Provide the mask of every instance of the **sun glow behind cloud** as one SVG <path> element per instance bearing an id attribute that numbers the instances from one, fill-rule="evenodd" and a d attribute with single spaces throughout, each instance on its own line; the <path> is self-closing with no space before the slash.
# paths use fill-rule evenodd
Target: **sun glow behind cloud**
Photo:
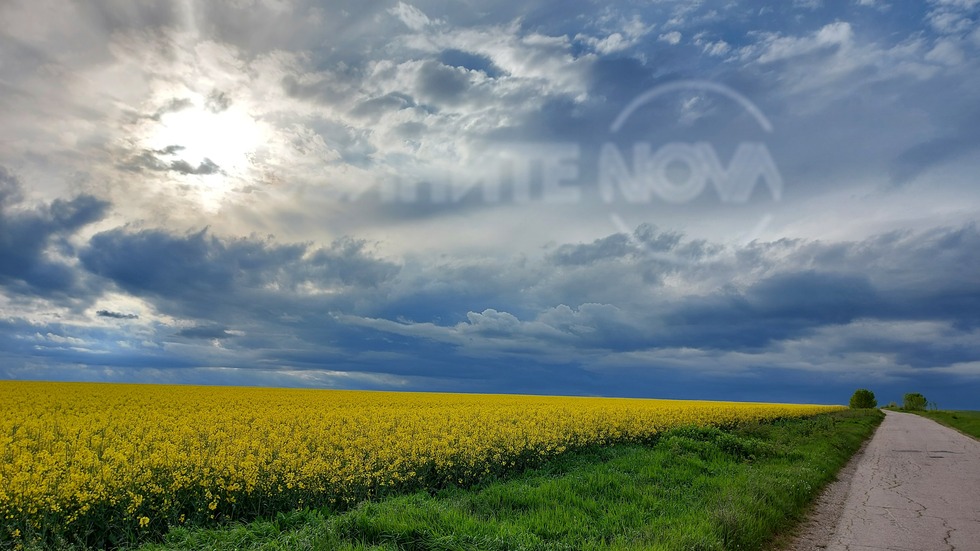
<path id="1" fill-rule="evenodd" d="M 250 159 L 261 139 L 261 131 L 259 125 L 243 110 L 234 107 L 219 113 L 194 108 L 164 115 L 161 120 L 158 128 L 149 137 L 146 144 L 150 148 L 162 150 L 169 146 L 177 145 L 181 148 L 173 154 L 174 156 L 192 165 L 199 165 L 209 159 L 220 167 L 224 172 L 232 174 L 241 174 L 250 167 Z"/>
<path id="2" fill-rule="evenodd" d="M 193 187 L 201 196 L 202 205 L 209 209 L 218 209 L 223 196 L 236 187 L 237 183 L 250 177 L 254 167 L 254 158 L 262 144 L 265 131 L 260 123 L 253 118 L 244 107 L 233 105 L 220 110 L 209 108 L 205 99 L 199 96 L 193 99 L 186 100 L 187 107 L 164 113 L 148 122 L 141 145 L 154 154 L 159 161 L 177 169 L 178 176 L 195 183 Z"/>

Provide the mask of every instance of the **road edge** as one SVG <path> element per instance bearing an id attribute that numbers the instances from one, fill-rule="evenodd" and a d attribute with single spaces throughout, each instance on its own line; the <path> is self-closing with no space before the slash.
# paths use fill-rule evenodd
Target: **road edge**
<path id="1" fill-rule="evenodd" d="M 806 512 L 803 520 L 795 526 L 782 545 L 775 547 L 776 551 L 822 551 L 826 549 L 844 512 L 844 507 L 850 491 L 851 482 L 859 464 L 864 457 L 868 446 L 883 423 L 883 419 L 843 467 L 836 473 L 835 479 L 824 488 Z"/>

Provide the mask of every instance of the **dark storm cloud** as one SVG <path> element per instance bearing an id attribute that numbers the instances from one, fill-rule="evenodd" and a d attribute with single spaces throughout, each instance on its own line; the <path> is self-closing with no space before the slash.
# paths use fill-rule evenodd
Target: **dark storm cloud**
<path id="1" fill-rule="evenodd" d="M 239 286 L 256 286 L 276 280 L 280 267 L 298 261 L 306 249 L 302 245 L 279 246 L 248 240 L 233 240 L 226 242 L 210 235 L 205 231 L 186 236 L 176 236 L 164 231 L 150 230 L 132 233 L 122 229 L 117 229 L 95 235 L 85 250 L 81 251 L 80 260 L 85 268 L 114 282 L 125 290 L 141 295 L 146 294 L 177 298 L 185 295 L 203 298 L 212 293 L 216 300 Z"/>
<path id="2" fill-rule="evenodd" d="M 156 150 L 144 150 L 117 165 L 118 167 L 126 171 L 139 173 L 145 170 L 157 172 L 173 172 L 184 175 L 213 175 L 222 173 L 220 166 L 206 157 L 196 166 L 182 159 L 171 159 L 174 155 L 185 149 L 183 145 L 175 144 Z"/>
<path id="3" fill-rule="evenodd" d="M 660 231 L 654 225 L 642 224 L 630 235 L 619 233 L 598 239 L 588 244 L 565 244 L 558 247 L 549 257 L 555 264 L 569 266 L 590 264 L 603 260 L 621 258 L 637 254 L 642 256 L 648 253 L 662 253 L 671 252 L 680 253 L 685 257 L 691 255 L 700 256 L 699 248 L 703 245 L 698 242 L 688 242 L 684 248 L 679 249 L 684 235 L 671 231 Z"/>
<path id="4" fill-rule="evenodd" d="M 395 264 L 371 257 L 366 250 L 367 242 L 348 238 L 343 238 L 333 242 L 329 247 L 316 249 L 306 260 L 310 275 L 321 281 L 338 281 L 346 285 L 365 287 L 376 287 L 389 280 L 397 274 L 398 268 Z"/>
<path id="5" fill-rule="evenodd" d="M 170 145 L 158 150 L 153 150 L 150 152 L 160 155 L 173 155 L 185 149 L 185 147 L 180 145 Z"/>
<path id="6" fill-rule="evenodd" d="M 556 345 L 588 355 L 599 349 L 614 353 L 678 349 L 761 354 L 760 358 L 797 339 L 820 338 L 821 331 L 874 320 L 881 324 L 940 323 L 951 335 L 966 338 L 976 325 L 976 298 L 980 291 L 973 251 L 980 245 L 980 236 L 974 226 L 910 234 L 881 236 L 854 243 L 789 242 L 757 243 L 734 257 L 709 244 L 699 244 L 699 250 L 714 251 L 701 262 L 664 264 L 661 269 L 690 284 L 715 289 L 705 293 L 688 292 L 680 295 L 650 285 L 648 278 L 636 277 L 658 254 L 638 243 L 630 244 L 624 236 L 607 238 L 588 245 L 561 246 L 545 265 L 508 269 L 511 285 L 525 285 L 519 294 L 505 289 L 482 298 L 489 309 L 472 309 L 463 320 L 446 311 L 478 298 L 476 288 L 497 288 L 498 275 L 473 266 L 467 278 L 456 278 L 459 271 L 444 274 L 453 287 L 430 280 L 401 298 L 404 311 L 426 312 L 427 286 L 441 288 L 446 310 L 429 312 L 423 319 L 443 319 L 442 324 L 386 321 L 376 318 L 364 326 L 410 337 L 448 342 L 471 354 L 521 354 L 563 357 Z M 909 345 L 891 348 L 901 365 L 920 366 L 933 360 L 940 367 L 974 360 L 975 348 L 952 342 L 934 348 Z M 688 244 L 674 232 L 658 233 L 642 228 L 648 240 L 668 242 L 676 249 L 684 249 Z M 878 349 L 849 343 L 826 344 L 842 354 Z M 593 282 L 584 291 L 576 281 Z M 571 257 L 576 262 L 553 262 Z M 613 285 L 622 295 L 608 292 Z M 766 276 L 749 275 L 758 269 Z M 442 279 L 437 271 L 427 277 Z M 737 286 L 731 278 L 745 282 Z"/>
<path id="7" fill-rule="evenodd" d="M 22 203 L 22 189 L 20 181 L 0 166 L 0 284 L 14 292 L 47 296 L 71 292 L 79 283 L 79 278 L 73 268 L 49 254 L 56 251 L 71 256 L 73 250 L 68 240 L 76 231 L 87 225 L 102 219 L 109 209 L 109 203 L 93 196 L 83 195 L 70 199 L 57 199 L 50 203 L 38 205 L 26 205 Z"/>
<path id="8" fill-rule="evenodd" d="M 923 320 L 939 321 L 966 330 L 977 327 L 980 320 L 976 308 L 980 303 L 980 280 L 975 275 L 980 268 L 971 250 L 980 250 L 980 237 L 974 225 L 960 228 L 943 228 L 917 234 L 894 234 L 880 236 L 856 243 L 793 242 L 755 245 L 743 256 L 742 263 L 751 258 L 746 266 L 779 266 L 779 272 L 756 281 L 743 290 L 729 285 L 707 295 L 686 297 L 667 311 L 666 343 L 678 345 L 706 347 L 719 346 L 726 349 L 755 348 L 780 340 L 808 334 L 820 327 L 845 325 L 860 319 L 875 319 L 893 322 Z M 772 258 L 779 255 L 778 265 Z"/>
<path id="9" fill-rule="evenodd" d="M 926 371 L 964 361 L 964 359 L 980 357 L 980 343 L 970 340 L 957 342 L 940 340 L 929 342 L 918 341 L 911 342 L 896 336 L 891 338 L 879 336 L 873 339 L 858 335 L 848 340 L 845 345 L 850 351 L 874 352 L 885 355 L 895 355 L 897 363 Z"/>
<path id="10" fill-rule="evenodd" d="M 597 240 L 590 244 L 571 245 L 567 244 L 561 246 L 550 256 L 556 265 L 587 265 L 599 260 L 623 257 L 633 253 L 635 249 L 631 244 L 627 235 L 623 234 L 613 234 L 613 235 Z"/>
<path id="11" fill-rule="evenodd" d="M 784 273 L 762 280 L 751 287 L 746 294 L 755 309 L 767 317 L 778 319 L 802 318 L 818 324 L 844 323 L 872 312 L 878 301 L 875 290 L 866 275 L 859 274 L 807 271 Z"/>
<path id="12" fill-rule="evenodd" d="M 743 292 L 728 287 L 710 295 L 689 297 L 672 306 L 663 318 L 667 325 L 661 339 L 661 345 L 734 350 L 756 350 L 775 341 L 795 337 L 826 325 L 846 324 L 860 317 L 880 315 L 882 308 L 876 299 L 876 291 L 865 276 L 806 270 L 801 272 L 786 272 L 758 281 Z"/>
<path id="13" fill-rule="evenodd" d="M 117 164 L 118 168 L 130 172 L 138 173 L 146 171 L 155 172 L 171 172 L 182 175 L 197 175 L 204 176 L 222 174 L 222 168 L 209 158 L 205 158 L 195 166 L 186 160 L 172 158 L 187 148 L 183 145 L 173 144 L 160 149 L 145 149 L 133 155 L 124 161 Z"/>
<path id="14" fill-rule="evenodd" d="M 423 97 L 437 104 L 455 104 L 465 99 L 465 95 L 470 86 L 470 79 L 466 70 L 456 67 L 451 67 L 435 61 L 427 61 L 421 67 L 418 74 L 418 90 Z"/>
<path id="15" fill-rule="evenodd" d="M 166 350 L 154 343 L 148 344 L 133 335 L 113 328 L 83 327 L 72 324 L 29 322 L 17 319 L 0 321 L 0 379 L 24 379 L 153 382 L 178 382 L 183 374 L 198 367 L 205 356 L 202 350 L 188 347 L 181 349 L 171 348 Z M 216 358 L 209 358 L 215 365 L 222 362 Z"/>
<path id="16" fill-rule="evenodd" d="M 905 319 L 935 319 L 946 320 L 967 327 L 976 327 L 980 322 L 980 315 L 976 308 L 980 303 L 980 259 L 975 253 L 980 247 L 980 232 L 974 223 L 959 228 L 940 228 L 919 232 L 894 232 L 872 238 L 860 243 L 802 247 L 800 256 L 802 261 L 835 261 L 870 278 L 880 295 L 874 313 L 882 317 Z"/>
<path id="17" fill-rule="evenodd" d="M 121 289 L 137 296 L 160 300 L 160 307 L 173 314 L 225 323 L 221 316 L 251 316 L 250 321 L 261 324 L 271 311 L 291 311 L 296 308 L 314 308 L 312 313 L 322 317 L 326 312 L 316 310 L 332 300 L 341 304 L 356 298 L 358 289 L 369 289 L 382 284 L 398 274 L 398 265 L 370 256 L 363 241 L 340 239 L 325 247 L 314 247 L 309 244 L 283 244 L 257 239 L 222 239 L 204 232 L 181 236 L 154 230 L 135 232 L 117 229 L 95 235 L 79 256 L 82 266 L 92 273 L 108 279 Z M 328 294 L 303 295 L 322 289 Z"/>
<path id="18" fill-rule="evenodd" d="M 170 162 L 169 166 L 169 170 L 182 174 L 189 175 L 210 175 L 220 173 L 221 169 L 218 165 L 209 159 L 205 158 L 196 168 L 186 161 L 182 160 L 175 160 Z"/>
<path id="19" fill-rule="evenodd" d="M 139 315 L 135 314 L 130 314 L 113 311 L 105 310 L 98 310 L 96 313 L 97 316 L 107 318 L 123 320 L 134 320 L 139 319 Z"/>
<path id="20" fill-rule="evenodd" d="M 934 371 L 974 360 L 978 352 L 969 335 L 977 316 L 966 297 L 980 296 L 973 259 L 980 235 L 974 226 L 885 235 L 850 243 L 797 240 L 754 244 L 733 255 L 725 248 L 643 225 L 631 236 L 616 234 L 588 244 L 565 244 L 536 262 L 454 261 L 452 265 L 426 264 L 402 267 L 372 257 L 362 241 L 343 239 L 321 248 L 250 239 L 223 239 L 201 232 L 183 237 L 159 231 L 132 232 L 121 229 L 97 234 L 80 256 L 82 266 L 161 310 L 194 322 L 193 326 L 157 334 L 195 341 L 222 341 L 222 359 L 207 362 L 234 362 L 244 369 L 258 369 L 269 363 L 301 370 L 338 369 L 354 373 L 413 378 L 426 388 L 495 390 L 547 388 L 575 394 L 590 380 L 606 394 L 628 394 L 620 384 L 634 368 L 614 368 L 604 376 L 583 368 L 605 357 L 644 353 L 657 366 L 657 356 L 670 365 L 677 350 L 697 351 L 702 365 L 680 379 L 699 380 L 697 373 L 733 353 L 751 354 L 758 365 L 779 365 L 791 343 L 810 342 L 826 356 L 844 358 L 871 353 L 890 355 L 899 366 Z M 693 249 L 692 261 L 658 264 L 659 270 L 708 292 L 676 292 L 637 275 L 665 253 Z M 898 335 L 891 341 L 861 329 L 869 323 L 899 328 L 909 323 L 929 323 L 938 330 L 934 343 L 903 343 Z M 85 342 L 64 341 L 62 327 L 44 339 L 52 357 L 64 362 L 86 348 Z M 350 300 L 315 299 L 303 294 L 306 285 L 339 285 Z M 153 350 L 128 358 L 140 365 L 167 364 L 167 357 Z M 770 380 L 794 381 L 806 376 L 781 373 Z M 101 310 L 98 316 L 122 319 L 128 315 Z M 583 293 L 579 281 L 594 282 Z"/>

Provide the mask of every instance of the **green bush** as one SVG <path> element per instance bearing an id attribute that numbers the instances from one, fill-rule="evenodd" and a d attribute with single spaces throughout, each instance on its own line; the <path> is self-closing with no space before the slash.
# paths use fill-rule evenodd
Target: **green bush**
<path id="1" fill-rule="evenodd" d="M 903 409 L 908 410 L 925 410 L 928 403 L 927 399 L 921 393 L 908 393 L 904 395 L 903 405 Z"/>
<path id="2" fill-rule="evenodd" d="M 857 389 L 851 397 L 849 404 L 851 408 L 860 409 L 873 408 L 877 406 L 877 402 L 873 392 L 866 389 Z"/>

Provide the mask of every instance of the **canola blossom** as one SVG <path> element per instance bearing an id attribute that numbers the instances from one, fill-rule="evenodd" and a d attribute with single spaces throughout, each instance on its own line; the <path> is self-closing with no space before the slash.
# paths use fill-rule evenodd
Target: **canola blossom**
<path id="1" fill-rule="evenodd" d="M 531 465 L 574 448 L 615 443 L 649 441 L 668 428 L 685 425 L 731 426 L 740 423 L 806 416 L 841 408 L 834 406 L 629 399 L 349 391 L 0 381 L 0 545 L 25 542 L 80 542 L 96 546 L 132 542 L 175 525 L 253 517 L 304 506 L 343 506 L 390 491 L 464 484 Z"/>

